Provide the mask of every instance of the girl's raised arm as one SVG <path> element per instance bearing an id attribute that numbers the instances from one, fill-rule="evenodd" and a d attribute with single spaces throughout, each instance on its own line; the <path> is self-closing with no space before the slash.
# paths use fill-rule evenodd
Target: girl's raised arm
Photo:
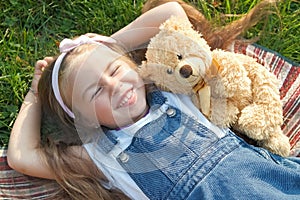
<path id="1" fill-rule="evenodd" d="M 164 4 L 163 4 L 152 9 L 143 14 L 135 20 L 125 27 L 115 33 L 111 36 L 117 40 L 121 41 L 125 46 L 131 50 L 140 45 L 148 42 L 150 38 L 157 34 L 159 30 L 158 27 L 165 21 L 172 16 L 180 16 L 189 20 L 185 12 L 179 3 L 175 2 L 169 2 Z"/>
<path id="2" fill-rule="evenodd" d="M 37 86 L 38 82 L 41 72 L 42 67 L 47 65 L 46 61 L 38 61 L 35 68 L 34 77 L 32 82 L 31 91 L 27 93 L 13 127 L 10 137 L 7 156 L 8 164 L 15 170 L 25 174 L 30 175 L 47 178 L 53 178 L 46 165 L 42 163 L 41 156 L 41 152 L 39 147 L 40 141 L 41 108 L 41 104 L 36 92 L 37 92 Z"/>
<path id="3" fill-rule="evenodd" d="M 7 158 L 9 166 L 19 172 L 24 174 L 43 178 L 54 179 L 54 176 L 51 172 L 47 165 L 43 160 L 43 152 L 40 148 L 40 144 L 41 112 L 41 103 L 37 93 L 37 87 L 40 76 L 42 72 L 42 68 L 48 65 L 47 61 L 50 62 L 50 57 L 44 59 L 37 62 L 31 87 L 31 91 L 27 94 L 24 100 L 20 110 L 13 127 L 10 137 L 8 148 Z M 81 156 L 88 156 L 82 147 L 78 146 L 79 147 L 71 147 L 76 151 L 81 151 Z"/>
<path id="4" fill-rule="evenodd" d="M 172 16 L 179 16 L 188 20 L 188 18 L 184 10 L 179 3 L 175 2 L 169 2 L 158 6 L 144 13 L 129 24 L 115 33 L 110 36 L 118 41 L 119 41 L 129 50 L 133 50 L 140 45 L 147 43 L 153 36 L 159 32 L 159 26 L 168 19 Z M 87 33 L 86 35 L 90 37 L 94 37 L 99 34 L 93 33 Z"/>

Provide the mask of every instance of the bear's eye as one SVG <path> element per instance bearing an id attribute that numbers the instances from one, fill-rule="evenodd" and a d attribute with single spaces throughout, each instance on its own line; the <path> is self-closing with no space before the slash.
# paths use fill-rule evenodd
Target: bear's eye
<path id="1" fill-rule="evenodd" d="M 181 54 L 177 54 L 177 57 L 180 61 L 182 59 L 182 55 Z"/>
<path id="2" fill-rule="evenodd" d="M 166 74 L 172 74 L 173 73 L 173 69 L 172 68 L 168 68 L 166 72 L 168 73 Z"/>

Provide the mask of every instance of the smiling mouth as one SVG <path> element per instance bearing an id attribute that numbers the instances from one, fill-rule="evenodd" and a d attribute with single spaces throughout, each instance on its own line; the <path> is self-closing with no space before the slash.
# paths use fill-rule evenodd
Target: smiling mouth
<path id="1" fill-rule="evenodd" d="M 132 88 L 131 90 L 129 90 L 123 98 L 121 102 L 118 107 L 119 108 L 131 105 L 136 101 L 136 95 L 134 91 L 133 90 Z"/>

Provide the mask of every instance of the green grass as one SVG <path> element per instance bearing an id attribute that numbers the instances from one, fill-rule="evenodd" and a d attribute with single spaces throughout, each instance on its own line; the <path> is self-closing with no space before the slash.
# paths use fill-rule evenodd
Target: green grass
<path id="1" fill-rule="evenodd" d="M 0 141 L 0 147 L 8 143 L 9 134 L 23 99 L 27 91 L 32 77 L 33 67 L 36 60 L 41 59 L 47 55 L 55 55 L 57 51 L 56 43 L 65 37 L 70 37 L 82 34 L 88 32 L 94 32 L 109 35 L 113 33 L 133 20 L 140 15 L 143 0 L 94 0 L 90 1 L 84 0 L 67 0 L 63 1 L 57 0 L 40 0 L 36 1 L 30 0 L 25 1 L 17 0 L 0 1 L 0 70 Z M 268 20 L 265 26 L 263 22 L 246 33 L 244 37 L 250 37 L 259 36 L 260 40 L 257 43 L 276 51 L 293 61 L 300 63 L 300 51 L 299 47 L 300 39 L 300 5 L 299 1 L 291 0 L 287 0 L 280 4 Z M 194 4 L 210 19 L 215 17 L 225 22 L 232 20 L 237 16 L 245 12 L 249 9 L 254 6 L 257 1 L 247 0 L 231 0 L 219 1 L 189 0 Z"/>

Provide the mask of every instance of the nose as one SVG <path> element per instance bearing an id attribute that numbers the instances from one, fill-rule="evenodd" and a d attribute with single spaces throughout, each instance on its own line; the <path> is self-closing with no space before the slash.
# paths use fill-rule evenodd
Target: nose
<path id="1" fill-rule="evenodd" d="M 184 78 L 188 78 L 192 75 L 193 71 L 192 67 L 189 65 L 185 65 L 181 67 L 179 71 L 180 75 Z"/>
<path id="2" fill-rule="evenodd" d="M 109 90 L 111 94 L 112 95 L 118 92 L 120 89 L 122 85 L 122 83 L 119 78 L 113 77 L 107 76 L 107 77 L 103 79 L 104 85 Z"/>

